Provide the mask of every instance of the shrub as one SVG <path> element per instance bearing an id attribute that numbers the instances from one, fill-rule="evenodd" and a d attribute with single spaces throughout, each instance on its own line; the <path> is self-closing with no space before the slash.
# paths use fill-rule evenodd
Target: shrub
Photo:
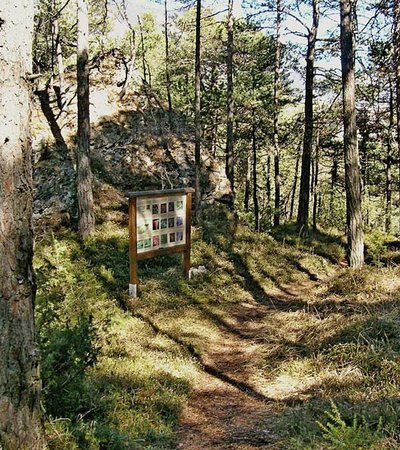
<path id="1" fill-rule="evenodd" d="M 325 412 L 330 420 L 324 424 L 317 420 L 318 425 L 323 431 L 323 438 L 326 444 L 323 448 L 330 449 L 334 449 L 355 450 L 376 448 L 376 445 L 384 438 L 382 434 L 382 420 L 381 417 L 374 431 L 363 416 L 360 421 L 356 414 L 353 415 L 352 423 L 348 424 L 343 418 L 337 406 L 332 402 L 330 411 Z"/>

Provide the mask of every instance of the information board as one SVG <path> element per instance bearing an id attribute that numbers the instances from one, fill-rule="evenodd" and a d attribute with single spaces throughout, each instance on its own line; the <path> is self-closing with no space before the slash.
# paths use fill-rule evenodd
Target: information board
<path id="1" fill-rule="evenodd" d="M 177 189 L 157 191 L 132 192 L 127 194 L 129 199 L 129 231 L 130 253 L 130 275 L 129 292 L 131 297 L 136 297 L 138 293 L 137 289 L 139 284 L 138 271 L 138 261 L 157 256 L 173 253 L 183 253 L 183 273 L 188 276 L 190 268 L 191 230 L 191 210 L 193 189 L 189 188 Z"/>
<path id="2" fill-rule="evenodd" d="M 174 196 L 154 198 L 138 198 L 136 210 L 137 236 L 137 252 L 140 254 L 153 250 L 172 247 L 185 244 L 186 240 L 185 226 L 186 220 L 186 195 L 181 196 Z"/>

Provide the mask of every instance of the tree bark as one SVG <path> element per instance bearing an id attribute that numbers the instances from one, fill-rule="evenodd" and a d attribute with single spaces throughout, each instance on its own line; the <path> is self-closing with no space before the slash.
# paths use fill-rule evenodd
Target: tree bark
<path id="1" fill-rule="evenodd" d="M 353 12 L 351 0 L 340 0 L 340 30 L 341 52 L 343 104 L 344 146 L 345 168 L 346 202 L 348 246 L 348 259 L 350 267 L 355 268 L 360 268 L 364 263 L 364 245 L 363 226 L 361 204 L 361 182 L 357 135 L 355 99 L 355 72 L 354 68 L 355 54 Z"/>
<path id="2" fill-rule="evenodd" d="M 79 220 L 79 232 L 82 239 L 86 239 L 93 234 L 95 227 L 95 221 L 92 185 L 93 178 L 90 163 L 90 125 L 89 102 L 89 88 L 88 41 L 89 37 L 88 8 L 87 0 L 77 0 L 78 9 L 77 13 L 78 17 L 77 68 L 78 123 L 77 142 L 77 193 Z"/>
<path id="3" fill-rule="evenodd" d="M 201 52 L 200 54 L 201 46 L 201 0 L 197 0 L 196 15 L 196 27 L 195 50 L 195 215 L 197 224 L 201 221 L 202 213 L 201 196 L 201 183 L 200 179 L 201 175 Z"/>
<path id="4" fill-rule="evenodd" d="M 32 265 L 33 245 L 32 212 L 32 154 L 30 134 L 31 98 L 31 87 L 26 77 L 32 73 L 32 39 L 34 4 L 33 0 L 2 0 L 0 4 L 0 191 L 0 407 L 0 448 L 7 450 L 40 450 L 45 448 L 41 419 L 40 398 L 41 384 L 39 372 L 39 356 L 35 341 L 34 318 L 34 301 L 35 289 Z"/>
<path id="5" fill-rule="evenodd" d="M 280 37 L 281 39 L 281 27 L 282 17 L 281 0 L 276 0 L 276 47 L 275 52 L 274 75 L 273 102 L 273 132 L 274 154 L 274 180 L 275 190 L 274 209 L 273 222 L 274 226 L 279 226 L 280 222 L 280 158 L 279 135 L 279 109 L 280 87 L 281 50 Z"/>
<path id="6" fill-rule="evenodd" d="M 314 73 L 315 51 L 319 21 L 319 0 L 313 0 L 313 23 L 308 34 L 308 40 L 306 62 L 305 100 L 305 126 L 303 146 L 302 164 L 299 199 L 299 204 L 297 222 L 298 229 L 303 232 L 307 232 L 309 216 L 310 190 L 310 170 L 312 154 L 313 138 L 313 121 L 314 123 L 313 110 Z"/>
<path id="7" fill-rule="evenodd" d="M 234 109 L 233 88 L 233 36 L 234 30 L 233 7 L 233 0 L 228 0 L 227 32 L 227 120 L 226 143 L 226 175 L 230 184 L 232 195 L 232 202 L 231 207 L 234 208 L 234 179 L 233 132 Z"/>

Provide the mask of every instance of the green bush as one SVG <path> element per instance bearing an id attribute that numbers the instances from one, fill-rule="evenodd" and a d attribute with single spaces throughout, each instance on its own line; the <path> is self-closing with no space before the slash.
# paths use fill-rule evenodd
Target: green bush
<path id="1" fill-rule="evenodd" d="M 388 251 L 387 242 L 394 238 L 389 235 L 378 228 L 369 233 L 366 233 L 365 237 L 366 259 L 369 262 L 379 267 L 383 266 L 385 257 Z"/>
<path id="2" fill-rule="evenodd" d="M 323 430 L 323 448 L 335 450 L 343 449 L 344 450 L 352 450 L 371 449 L 375 447 L 384 437 L 382 433 L 382 419 L 380 418 L 378 423 L 373 430 L 364 417 L 360 420 L 355 413 L 351 423 L 349 424 L 344 420 L 337 406 L 332 402 L 330 411 L 325 412 L 329 419 L 325 424 L 317 420 L 318 426 Z"/>

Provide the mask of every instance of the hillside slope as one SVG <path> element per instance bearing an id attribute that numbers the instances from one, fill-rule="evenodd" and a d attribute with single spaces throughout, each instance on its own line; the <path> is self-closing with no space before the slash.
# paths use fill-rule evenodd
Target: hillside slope
<path id="1" fill-rule="evenodd" d="M 123 205 L 123 195 L 127 190 L 158 189 L 189 186 L 194 185 L 194 151 L 193 132 L 190 119 L 174 112 L 174 128 L 170 129 L 165 106 L 149 90 L 144 88 L 139 80 L 133 80 L 131 90 L 120 100 L 120 85 L 124 78 L 121 62 L 118 55 L 111 53 L 103 58 L 96 59 L 92 62 L 91 77 L 91 153 L 93 170 L 96 178 L 95 194 L 105 191 Z M 34 210 L 36 222 L 50 222 L 56 224 L 65 221 L 76 214 L 74 207 L 75 200 L 74 177 L 75 171 L 74 142 L 76 130 L 75 74 L 70 72 L 66 76 L 67 84 L 66 91 L 67 107 L 64 114 L 58 110 L 55 93 L 51 90 L 47 103 L 43 104 L 36 95 L 33 117 L 33 137 L 35 160 L 35 195 Z M 203 176 L 203 201 L 207 203 L 217 200 L 223 200 L 229 193 L 229 184 L 226 179 L 222 162 L 211 157 L 206 148 L 202 148 Z M 52 114 L 57 120 L 60 131 L 56 125 L 50 126 Z M 36 92 L 44 93 L 46 88 L 39 85 Z M 97 196 L 98 209 L 101 210 L 101 196 Z"/>

